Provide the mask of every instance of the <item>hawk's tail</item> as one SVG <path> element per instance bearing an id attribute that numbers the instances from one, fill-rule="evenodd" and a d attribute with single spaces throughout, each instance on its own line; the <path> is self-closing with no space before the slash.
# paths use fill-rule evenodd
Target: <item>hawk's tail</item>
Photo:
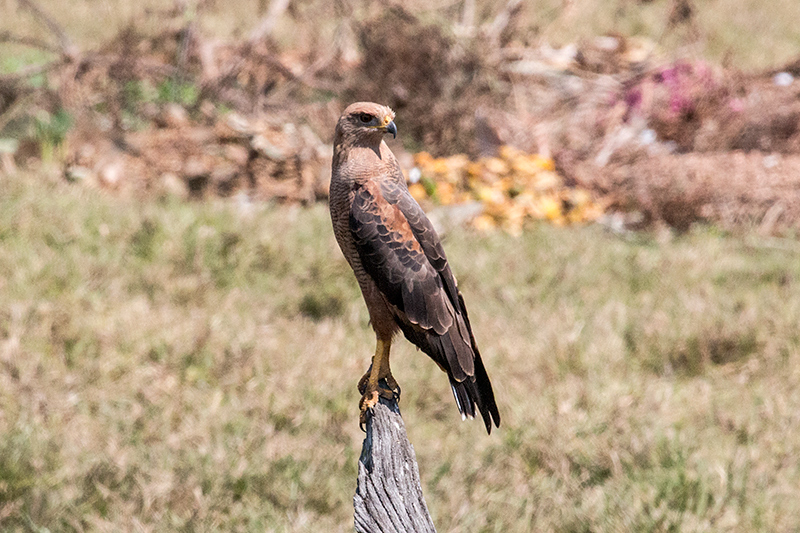
<path id="1" fill-rule="evenodd" d="M 463 330 L 456 330 L 456 324 L 445 335 L 438 335 L 431 331 L 425 330 L 407 321 L 401 320 L 397 322 L 407 338 L 431 357 L 448 375 L 458 409 L 463 417 L 474 418 L 477 411 L 481 414 L 488 433 L 491 433 L 492 425 L 499 427 L 500 418 L 492 387 L 474 338 L 460 291 L 457 299 L 464 317 L 462 324 L 466 326 L 469 338 L 465 338 Z"/>
<path id="2" fill-rule="evenodd" d="M 458 409 L 463 417 L 474 418 L 477 410 L 481 415 L 488 433 L 491 434 L 492 425 L 499 427 L 500 423 L 500 416 L 496 404 L 492 387 L 478 351 L 473 340 L 473 349 L 475 353 L 475 376 L 469 376 L 460 383 L 451 377 L 450 383 Z"/>
<path id="3" fill-rule="evenodd" d="M 474 418 L 476 405 L 482 417 L 488 433 L 491 434 L 492 421 L 497 428 L 500 424 L 500 418 L 490 380 L 486 371 L 472 331 L 462 294 L 457 290 L 459 304 L 463 313 L 470 339 L 471 348 L 474 353 L 474 376 L 468 376 L 461 382 L 456 381 L 451 374 L 450 383 L 459 411 L 463 417 L 468 416 Z"/>

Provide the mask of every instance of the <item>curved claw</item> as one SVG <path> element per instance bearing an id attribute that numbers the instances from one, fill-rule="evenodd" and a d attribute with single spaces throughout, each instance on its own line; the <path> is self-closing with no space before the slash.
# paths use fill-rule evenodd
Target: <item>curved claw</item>
<path id="1" fill-rule="evenodd" d="M 393 393 L 398 401 L 401 393 L 401 389 L 399 385 L 390 371 L 385 378 L 385 382 L 387 386 L 389 391 Z"/>
<path id="2" fill-rule="evenodd" d="M 367 414 L 378 402 L 380 397 L 399 402 L 400 387 L 392 375 L 389 365 L 389 357 L 390 341 L 384 341 L 378 338 L 375 354 L 369 369 L 360 379 L 358 383 L 358 389 L 362 397 L 359 404 L 360 412 L 360 426 L 363 432 L 367 419 Z"/>
<path id="3" fill-rule="evenodd" d="M 395 387 L 387 388 L 379 386 L 374 390 L 367 390 L 368 387 L 365 385 L 363 394 L 359 404 L 360 413 L 359 424 L 362 431 L 365 431 L 365 427 L 367 420 L 367 414 L 371 412 L 378 403 L 381 397 L 391 400 L 395 402 L 399 401 L 400 393 L 400 388 L 392 378 Z"/>
<path id="4" fill-rule="evenodd" d="M 359 392 L 362 396 L 365 394 L 367 387 L 372 368 L 371 364 L 370 367 L 364 375 L 360 379 L 358 383 L 357 388 Z"/>
<path id="5" fill-rule="evenodd" d="M 367 422 L 367 416 L 377 404 L 379 400 L 379 391 L 371 391 L 363 395 L 359 403 L 360 412 L 359 425 L 362 431 L 366 431 L 365 426 Z"/>

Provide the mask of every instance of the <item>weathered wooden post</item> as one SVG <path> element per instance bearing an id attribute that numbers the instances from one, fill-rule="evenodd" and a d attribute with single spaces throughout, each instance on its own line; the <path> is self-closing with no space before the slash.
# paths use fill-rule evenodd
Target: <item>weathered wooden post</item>
<path id="1" fill-rule="evenodd" d="M 367 418 L 366 432 L 358 467 L 358 480 L 356 493 L 354 497 L 354 514 L 355 530 L 359 533 L 413 533 L 436 532 L 422 493 L 417 462 L 413 448 L 408 439 L 396 398 L 390 400 L 382 397 Z"/>

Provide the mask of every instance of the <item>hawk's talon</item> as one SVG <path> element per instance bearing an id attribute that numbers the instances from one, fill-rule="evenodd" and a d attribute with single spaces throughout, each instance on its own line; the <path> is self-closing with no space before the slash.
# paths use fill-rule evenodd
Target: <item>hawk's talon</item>
<path id="1" fill-rule="evenodd" d="M 394 390 L 386 389 L 382 387 L 378 389 L 378 394 L 382 397 L 386 399 L 394 401 L 394 400 L 399 399 L 399 392 Z"/>
<path id="2" fill-rule="evenodd" d="M 365 427 L 367 420 L 367 412 L 371 413 L 382 397 L 388 400 L 396 402 L 399 401 L 400 391 L 399 387 L 394 379 L 391 379 L 395 386 L 392 390 L 378 385 L 373 388 L 369 386 L 368 380 L 362 379 L 363 383 L 363 392 L 359 404 L 360 413 L 359 424 L 362 431 L 365 431 Z M 362 384 L 360 381 L 358 390 L 362 390 Z"/>
<path id="3" fill-rule="evenodd" d="M 373 410 L 379 401 L 379 391 L 372 391 L 363 395 L 359 403 L 360 413 L 359 424 L 362 431 L 365 431 L 365 427 L 367 420 L 367 413 Z"/>
<path id="4" fill-rule="evenodd" d="M 398 400 L 401 393 L 401 389 L 399 385 L 390 372 L 385 378 L 386 383 L 388 388 L 389 389 L 394 392 Z"/>
<path id="5" fill-rule="evenodd" d="M 399 398 L 401 391 L 401 389 L 398 383 L 390 372 L 387 372 L 386 375 L 379 376 L 379 380 L 384 379 L 386 383 L 388 390 L 394 393 Z M 357 386 L 359 392 L 362 396 L 366 393 L 372 368 L 372 365 L 368 370 L 360 379 Z M 384 395 L 387 399 L 391 399 L 391 396 Z"/>
<path id="6" fill-rule="evenodd" d="M 392 375 L 389 366 L 389 355 L 390 341 L 378 339 L 375 354 L 372 359 L 372 363 L 367 371 L 360 379 L 357 386 L 362 397 L 359 403 L 360 415 L 360 426 L 363 431 L 367 418 L 367 413 L 378 404 L 380 397 L 396 402 L 400 399 L 400 387 Z"/>
<path id="7" fill-rule="evenodd" d="M 370 367 L 364 375 L 360 379 L 357 386 L 359 393 L 363 396 L 367 390 L 367 386 L 372 368 L 371 364 Z"/>

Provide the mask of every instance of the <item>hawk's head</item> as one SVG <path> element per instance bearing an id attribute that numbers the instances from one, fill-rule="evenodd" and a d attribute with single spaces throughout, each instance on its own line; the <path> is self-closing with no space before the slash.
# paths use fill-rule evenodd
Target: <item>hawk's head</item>
<path id="1" fill-rule="evenodd" d="M 369 102 L 357 102 L 347 107 L 338 121 L 336 128 L 336 144 L 348 140 L 351 144 L 374 145 L 380 145 L 383 134 L 390 133 L 396 138 L 397 128 L 393 121 L 395 114 L 389 107 Z"/>

